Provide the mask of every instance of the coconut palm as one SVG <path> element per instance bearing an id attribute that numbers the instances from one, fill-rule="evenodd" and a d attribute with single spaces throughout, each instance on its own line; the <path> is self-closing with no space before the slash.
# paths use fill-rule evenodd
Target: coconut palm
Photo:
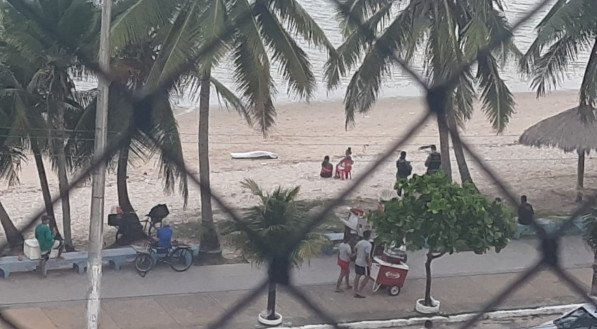
<path id="1" fill-rule="evenodd" d="M 0 180 L 6 180 L 9 185 L 13 185 L 18 184 L 19 180 L 18 176 L 21 162 L 27 159 L 26 158 L 23 149 L 20 145 L 9 145 L 6 137 L 0 137 Z M 24 239 L 22 235 L 11 220 L 11 219 L 0 201 L 0 223 L 5 233 L 9 248 L 10 247 L 17 247 L 23 244 Z M 7 129 L 0 129 L 0 132 L 7 133 Z M 3 120 L 2 122 L 8 122 Z"/>
<path id="2" fill-rule="evenodd" d="M 259 203 L 246 211 L 243 220 L 242 224 L 235 222 L 228 222 L 224 228 L 223 233 L 232 246 L 241 251 L 244 257 L 255 264 L 260 265 L 281 257 L 288 260 L 293 266 L 298 266 L 305 260 L 319 254 L 327 241 L 318 233 L 310 233 L 301 240 L 298 246 L 287 255 L 288 243 L 305 224 L 306 213 L 297 210 L 296 199 L 300 190 L 298 186 L 291 189 L 276 188 L 270 193 L 265 193 L 254 180 L 247 179 L 242 182 L 243 187 L 259 199 Z M 276 283 L 270 281 L 267 305 L 267 320 L 276 320 Z M 245 231 L 244 226 L 254 231 L 257 237 L 252 237 Z M 259 239 L 258 243 L 253 239 Z"/>
<path id="3" fill-rule="evenodd" d="M 389 76 L 393 69 L 399 68 L 393 56 L 397 56 L 409 64 L 413 64 L 413 60 L 418 51 L 423 51 L 424 72 L 431 85 L 439 85 L 454 75 L 461 64 L 478 59 L 476 67 L 461 71 L 454 88 L 447 94 L 446 107 L 447 120 L 438 120 L 442 160 L 442 168 L 447 175 L 451 174 L 449 155 L 449 125 L 462 127 L 472 114 L 474 98 L 480 93 L 483 109 L 496 132 L 502 132 L 514 110 L 513 96 L 499 74 L 499 63 L 518 52 L 511 41 L 502 41 L 494 52 L 479 54 L 479 50 L 498 40 L 511 36 L 510 28 L 505 18 L 501 0 L 423 0 L 411 1 L 399 12 L 394 7 L 402 2 L 387 0 L 376 0 L 368 1 L 346 0 L 339 13 L 346 41 L 337 49 L 337 56 L 330 59 L 326 66 L 326 78 L 330 89 L 338 87 L 342 77 L 357 69 L 352 76 L 345 95 L 346 125 L 353 123 L 355 114 L 369 111 L 377 99 L 384 78 Z M 464 153 L 460 144 L 453 143 L 463 181 L 471 181 L 470 174 L 465 166 Z M 375 34 L 366 33 L 356 25 L 359 21 Z"/>
<path id="4" fill-rule="evenodd" d="M 67 250 L 72 249 L 70 206 L 68 187 L 67 161 L 65 147 L 67 139 L 67 111 L 77 109 L 74 85 L 68 70 L 77 65 L 77 60 L 69 46 L 64 44 L 65 39 L 71 45 L 76 45 L 81 49 L 90 49 L 94 47 L 94 32 L 98 30 L 97 19 L 99 11 L 90 2 L 82 0 L 69 0 L 58 3 L 50 0 L 36 0 L 28 3 L 26 11 L 21 7 L 14 7 L 6 2 L 2 2 L 2 39 L 9 46 L 19 51 L 26 62 L 31 63 L 36 70 L 26 86 L 28 92 L 38 97 L 39 102 L 34 104 L 45 116 L 45 120 L 48 127 L 48 152 L 58 176 L 62 210 L 64 239 Z M 42 162 L 38 161 L 41 148 L 37 140 L 32 145 L 36 158 L 36 162 L 40 167 Z M 60 36 L 55 35 L 55 31 L 60 31 Z M 44 22 L 36 21 L 32 16 Z M 46 192 L 43 199 L 47 198 Z"/>
<path id="5" fill-rule="evenodd" d="M 216 83 L 211 75 L 212 70 L 227 55 L 231 56 L 242 101 L 233 101 L 229 104 L 241 112 L 248 122 L 254 121 L 264 135 L 274 123 L 275 109 L 272 96 L 276 91 L 271 76 L 270 57 L 279 64 L 288 84 L 288 91 L 306 99 L 311 97 L 316 82 L 307 55 L 293 39 L 296 35 L 333 52 L 333 47 L 320 28 L 296 0 L 281 1 L 271 0 L 250 0 L 180 1 L 170 7 L 156 0 L 136 0 L 124 16 L 112 24 L 112 32 L 122 31 L 116 39 L 117 43 L 124 44 L 143 37 L 143 27 L 165 24 L 169 20 L 175 22 L 169 26 L 167 51 L 161 51 L 159 62 L 163 63 L 162 70 L 156 70 L 155 79 L 150 80 L 156 84 L 166 79 L 191 57 L 201 56 L 195 69 L 187 72 L 195 91 L 199 90 L 199 121 L 198 138 L 200 179 L 203 185 L 201 192 L 202 234 L 201 251 L 205 253 L 220 253 L 220 246 L 213 220 L 210 191 L 208 143 L 210 88 L 222 89 L 223 85 Z"/>
<path id="6" fill-rule="evenodd" d="M 579 106 L 580 114 L 586 119 L 594 118 L 593 111 L 597 103 L 597 46 L 597 8 L 591 0 L 558 0 L 553 6 L 536 28 L 537 36 L 524 56 L 521 61 L 521 68 L 532 77 L 532 87 L 537 90 L 537 95 L 542 96 L 551 88 L 555 88 L 565 78 L 568 65 L 576 59 L 579 53 L 591 49 L 590 55 L 586 67 L 579 94 Z"/>

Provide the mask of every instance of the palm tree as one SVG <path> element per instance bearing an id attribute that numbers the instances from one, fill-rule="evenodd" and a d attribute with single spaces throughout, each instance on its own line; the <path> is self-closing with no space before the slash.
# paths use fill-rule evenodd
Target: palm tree
<path id="1" fill-rule="evenodd" d="M 16 146 L 25 148 L 28 144 L 34 157 L 39 178 L 46 211 L 51 219 L 51 225 L 58 231 L 53 210 L 53 206 L 43 158 L 44 151 L 47 147 L 47 136 L 44 132 L 49 131 L 42 113 L 43 109 L 43 102 L 38 96 L 27 91 L 23 85 L 27 85 L 35 73 L 35 65 L 27 62 L 14 47 L 0 41 L 2 52 L 0 70 L 0 99 L 6 120 L 1 121 L 9 124 L 4 127 L 10 127 L 11 146 L 16 138 Z"/>
<path id="2" fill-rule="evenodd" d="M 523 71 L 532 77 L 532 88 L 536 89 L 538 97 L 544 96 L 547 90 L 554 88 L 565 79 L 568 65 L 576 59 L 579 53 L 591 49 L 579 92 L 579 114 L 582 120 L 595 120 L 595 107 L 597 103 L 597 73 L 597 9 L 591 0 L 576 0 L 570 1 L 558 0 L 540 23 L 536 27 L 537 37 L 521 60 L 520 65 Z M 579 170 L 584 167 L 585 152 L 579 152 Z M 579 188 L 577 192 L 577 201 L 582 201 L 582 192 Z M 582 175 L 579 175 L 578 187 L 583 187 Z"/>
<path id="3" fill-rule="evenodd" d="M 432 86 L 436 86 L 453 77 L 461 64 L 478 59 L 476 71 L 472 68 L 463 71 L 458 77 L 458 81 L 445 100 L 447 118 L 438 121 L 443 172 L 451 176 L 449 149 L 449 126 L 455 129 L 463 125 L 472 116 L 474 100 L 479 91 L 484 111 L 497 133 L 502 132 L 514 110 L 513 96 L 499 74 L 499 64 L 518 52 L 511 41 L 503 41 L 494 52 L 479 54 L 479 50 L 498 40 L 511 35 L 510 28 L 505 18 L 501 0 L 423 0 L 411 1 L 395 15 L 393 8 L 398 2 L 390 0 L 377 0 L 367 1 L 349 0 L 344 2 L 339 14 L 344 28 L 345 41 L 337 50 L 337 56 L 331 58 L 326 65 L 326 78 L 330 89 L 337 88 L 341 78 L 356 68 L 347 88 L 345 99 L 346 125 L 353 123 L 355 113 L 369 111 L 377 99 L 383 81 L 397 65 L 393 56 L 397 56 L 412 65 L 414 54 L 423 50 L 425 74 Z M 455 152 L 463 180 L 471 180 L 461 144 L 454 143 Z M 374 31 L 374 35 L 366 33 L 356 25 L 360 19 L 365 28 Z"/>
<path id="4" fill-rule="evenodd" d="M 288 255 L 284 254 L 292 237 L 306 224 L 304 220 L 306 214 L 297 210 L 296 199 L 300 190 L 298 186 L 291 189 L 276 188 L 272 193 L 265 193 L 254 180 L 247 179 L 242 182 L 242 186 L 259 199 L 259 203 L 246 211 L 242 224 L 235 222 L 226 223 L 223 233 L 234 247 L 241 251 L 244 257 L 258 265 L 271 261 L 275 258 L 285 257 L 293 266 L 298 266 L 305 260 L 319 254 L 326 243 L 324 238 L 320 234 L 310 233 L 301 240 L 298 247 L 292 250 Z M 276 283 L 270 281 L 269 285 L 266 318 L 273 321 L 278 318 L 276 314 Z M 256 234 L 259 244 L 245 231 L 244 227 L 251 229 Z"/>
<path id="5" fill-rule="evenodd" d="M 7 140 L 4 136 L 0 136 L 0 180 L 6 180 L 9 185 L 14 185 L 19 183 L 18 175 L 21 162 L 25 160 L 26 158 L 22 148 L 18 145 L 14 146 L 8 145 Z M 9 248 L 17 247 L 23 244 L 24 239 L 22 235 L 11 220 L 11 219 L 0 201 L 0 223 L 5 233 Z M 0 132 L 6 133 L 8 129 L 0 129 Z"/>
<path id="6" fill-rule="evenodd" d="M 29 93 L 38 96 L 40 101 L 34 105 L 44 114 L 48 130 L 48 148 L 54 168 L 58 174 L 63 220 L 63 230 L 66 249 L 72 249 L 70 206 L 68 187 L 67 161 L 65 147 L 67 140 L 66 130 L 67 110 L 80 110 L 76 103 L 74 84 L 69 74 L 69 70 L 77 65 L 77 58 L 63 40 L 67 40 L 72 45 L 76 45 L 81 49 L 92 48 L 97 28 L 97 10 L 92 3 L 82 0 L 69 0 L 58 3 L 50 0 L 36 0 L 27 5 L 29 12 L 24 12 L 22 8 L 16 8 L 5 2 L 1 3 L 4 13 L 2 17 L 3 41 L 8 45 L 20 51 L 23 58 L 29 63 L 33 64 L 36 69 L 26 88 Z M 40 156 L 41 150 L 36 140 L 33 147 L 39 170 L 43 163 Z M 53 31 L 60 31 L 62 40 L 46 29 L 50 27 Z M 43 23 L 31 19 L 30 14 L 42 19 Z M 49 196 L 44 192 L 44 200 Z"/>
<path id="7" fill-rule="evenodd" d="M 189 72 L 195 91 L 199 90 L 199 116 L 198 143 L 201 190 L 201 210 L 202 224 L 201 251 L 205 254 L 221 254 L 219 240 L 215 228 L 211 204 L 209 158 L 208 150 L 209 140 L 209 97 L 212 86 L 223 91 L 224 86 L 212 78 L 211 71 L 227 53 L 232 55 L 235 74 L 242 99 L 228 102 L 250 122 L 254 121 L 265 136 L 275 120 L 275 108 L 272 97 L 276 90 L 271 77 L 270 56 L 280 65 L 288 84 L 288 90 L 306 99 L 311 97 L 316 82 L 307 55 L 294 40 L 294 36 L 299 36 L 333 53 L 333 47 L 320 28 L 296 0 L 279 1 L 273 0 L 248 1 L 250 0 L 179 1 L 169 7 L 155 0 L 136 0 L 125 14 L 112 25 L 112 32 L 121 31 L 115 41 L 126 45 L 127 40 L 135 40 L 144 37 L 141 33 L 146 27 L 164 24 L 169 18 L 172 22 L 167 36 L 168 44 L 160 53 L 161 70 L 156 70 L 155 79 L 151 79 L 155 86 L 168 77 L 190 58 L 200 56 L 200 60 L 195 69 Z M 223 94 L 233 95 L 227 88 Z"/>

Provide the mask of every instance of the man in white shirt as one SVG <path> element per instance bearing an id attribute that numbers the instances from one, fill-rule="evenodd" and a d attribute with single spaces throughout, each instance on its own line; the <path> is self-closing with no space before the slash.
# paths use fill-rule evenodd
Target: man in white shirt
<path id="1" fill-rule="evenodd" d="M 356 276 L 354 282 L 355 298 L 366 298 L 360 293 L 367 284 L 369 280 L 370 269 L 371 263 L 371 257 L 372 245 L 369 239 L 370 239 L 371 231 L 367 230 L 368 231 L 363 232 L 363 239 L 356 244 L 355 248 L 356 252 L 355 269 Z M 359 283 L 361 276 L 365 276 L 362 282 L 359 286 Z"/>
<path id="2" fill-rule="evenodd" d="M 349 243 L 350 239 L 349 235 L 345 235 L 343 242 L 339 245 L 338 252 L 338 256 L 337 263 L 340 268 L 340 274 L 337 283 L 336 288 L 336 292 L 344 292 L 340 287 L 343 279 L 345 280 L 347 290 L 352 288 L 349 283 L 350 268 L 349 268 L 351 260 L 353 254 L 352 249 Z"/>

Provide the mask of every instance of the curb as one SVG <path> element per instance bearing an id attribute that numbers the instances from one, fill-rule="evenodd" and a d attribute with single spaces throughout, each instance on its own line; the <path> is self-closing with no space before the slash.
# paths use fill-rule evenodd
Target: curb
<path id="1" fill-rule="evenodd" d="M 386 328 L 410 326 L 424 324 L 425 321 L 430 320 L 436 323 L 457 323 L 467 321 L 473 317 L 478 313 L 468 313 L 464 314 L 460 314 L 444 316 L 418 317 L 403 319 L 396 319 L 372 321 L 368 321 L 341 323 L 342 328 L 359 329 L 365 329 Z M 502 319 L 531 316 L 549 315 L 556 314 L 562 314 L 579 307 L 585 304 L 568 304 L 566 305 L 560 305 L 526 309 L 508 310 L 488 312 L 483 315 L 479 320 L 496 319 Z M 317 325 L 309 325 L 294 327 L 278 327 L 281 329 L 331 329 L 335 327 L 325 324 L 319 324 Z"/>

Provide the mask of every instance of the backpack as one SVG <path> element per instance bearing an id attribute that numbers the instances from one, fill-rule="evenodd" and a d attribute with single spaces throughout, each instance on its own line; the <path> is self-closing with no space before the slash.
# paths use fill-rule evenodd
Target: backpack
<path id="1" fill-rule="evenodd" d="M 148 215 L 151 219 L 153 223 L 158 223 L 162 221 L 169 214 L 169 210 L 165 204 L 158 204 L 151 209 Z"/>
<path id="2" fill-rule="evenodd" d="M 441 156 L 439 153 L 435 152 L 429 155 L 429 165 L 428 169 L 431 170 L 436 170 L 440 169 L 441 165 Z"/>
<path id="3" fill-rule="evenodd" d="M 404 177 L 411 175 L 412 171 L 412 166 L 409 161 L 399 161 L 398 164 L 398 172 L 399 176 Z"/>

